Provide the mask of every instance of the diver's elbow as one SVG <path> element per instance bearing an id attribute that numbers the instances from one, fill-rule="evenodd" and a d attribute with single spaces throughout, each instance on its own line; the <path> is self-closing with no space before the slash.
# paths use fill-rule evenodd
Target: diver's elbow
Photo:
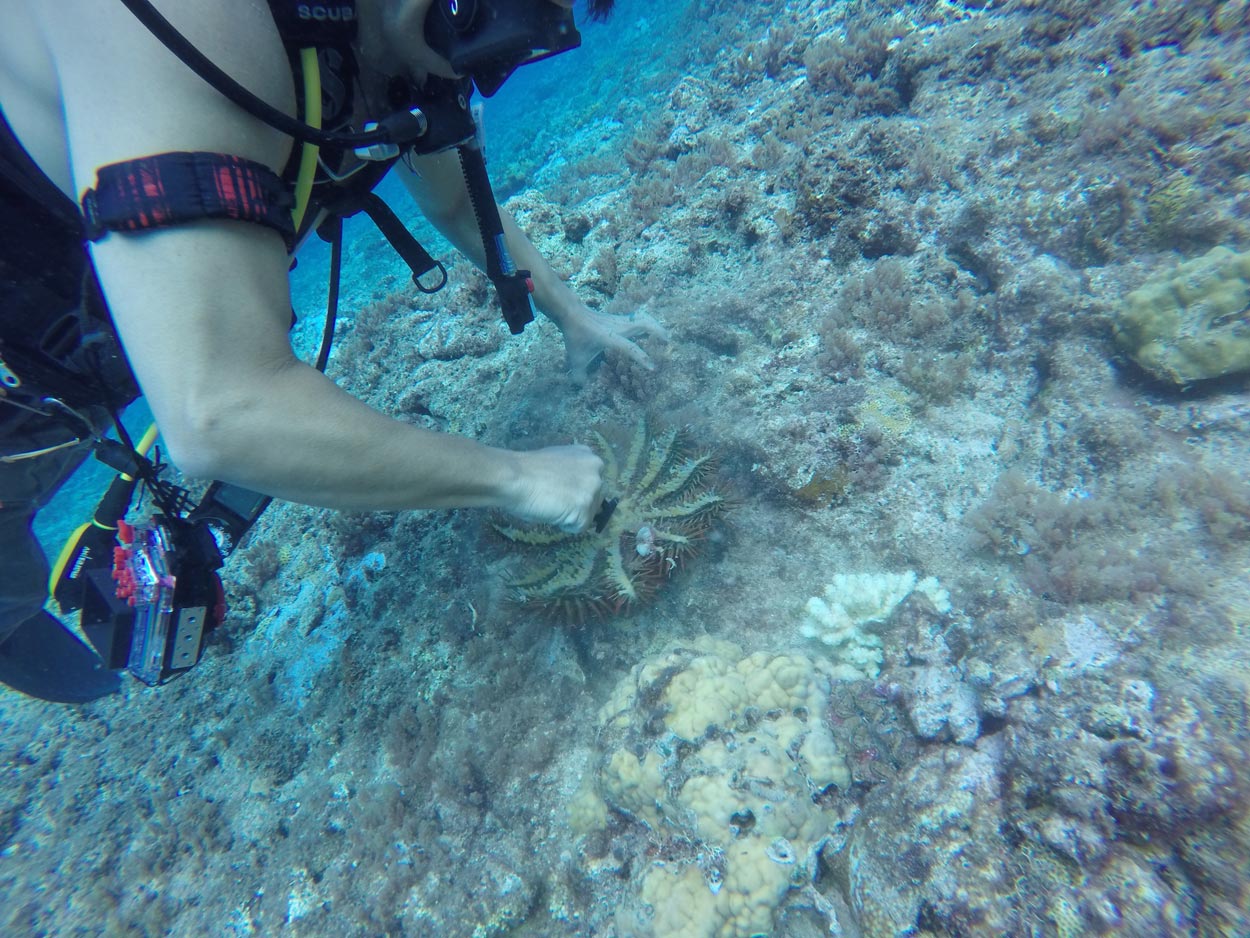
<path id="1" fill-rule="evenodd" d="M 230 474 L 231 460 L 223 447 L 208 436 L 190 429 L 177 429 L 170 431 L 162 430 L 162 435 L 169 460 L 183 475 L 196 480 L 220 479 Z"/>
<path id="2" fill-rule="evenodd" d="M 203 402 L 198 406 L 184 406 L 176 416 L 161 422 L 161 433 L 169 459 L 184 476 L 199 480 L 228 480 L 239 473 L 239 441 L 243 434 L 242 428 L 238 426 L 238 409 L 219 401 Z"/>

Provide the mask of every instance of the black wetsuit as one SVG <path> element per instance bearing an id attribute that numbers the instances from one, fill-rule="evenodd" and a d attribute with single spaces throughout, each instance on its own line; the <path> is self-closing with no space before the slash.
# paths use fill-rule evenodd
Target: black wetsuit
<path id="1" fill-rule="evenodd" d="M 109 408 L 121 408 L 137 396 L 137 389 L 120 353 L 85 247 L 82 221 L 76 206 L 45 176 L 25 152 L 0 111 L 0 366 L 9 379 L 0 389 L 0 680 L 28 693 L 60 700 L 91 699 L 117 682 L 96 665 L 93 654 L 42 609 L 48 597 L 49 563 L 30 529 L 34 516 L 90 454 L 93 437 L 109 426 Z M 64 674 L 76 667 L 86 673 Z"/>

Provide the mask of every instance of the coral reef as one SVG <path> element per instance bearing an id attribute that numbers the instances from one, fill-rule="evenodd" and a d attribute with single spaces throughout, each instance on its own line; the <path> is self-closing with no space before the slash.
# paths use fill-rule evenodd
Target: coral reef
<path id="1" fill-rule="evenodd" d="M 584 835 L 612 825 L 604 804 L 644 828 L 650 841 L 645 857 L 639 855 L 634 894 L 618 914 L 617 925 L 622 938 L 746 938 L 771 931 L 775 912 L 789 892 L 814 878 L 818 853 L 838 815 L 825 791 L 850 786 L 851 770 L 823 718 L 829 703 L 829 680 L 825 666 L 802 656 L 747 654 L 732 643 L 703 639 L 646 660 L 621 681 L 600 712 L 598 768 L 571 806 L 571 820 Z"/>
<path id="2" fill-rule="evenodd" d="M 673 335 L 650 371 L 612 352 L 584 386 L 569 382 L 557 330 L 543 320 L 508 338 L 485 277 L 453 254 L 388 178 L 380 191 L 449 269 L 447 289 L 426 297 L 371 226 L 351 221 L 331 379 L 399 420 L 504 446 L 590 438 L 590 427 L 633 426 L 640 410 L 716 442 L 716 492 L 734 494 L 733 524 L 712 525 L 680 585 L 637 607 L 626 628 L 564 629 L 507 601 L 506 577 L 553 549 L 502 542 L 473 512 L 335 513 L 276 502 L 223 571 L 231 612 L 194 672 L 158 690 L 127 684 L 120 698 L 60 711 L 0 691 L 5 773 L 0 795 L 0 933 L 8 935 L 210 935 L 303 938 L 597 936 L 757 928 L 779 938 L 1250 936 L 1250 665 L 1250 485 L 1245 478 L 1250 402 L 1244 371 L 1197 379 L 1130 366 L 1125 298 L 1164 275 L 1141 334 L 1168 333 L 1177 274 L 1218 246 L 1241 257 L 1250 245 L 1249 4 L 1236 0 L 1144 4 L 1118 0 L 758 3 L 618 0 L 611 24 L 579 22 L 583 49 L 519 71 L 487 105 L 492 180 L 543 256 L 594 311 L 654 315 Z M 860 676 L 837 681 L 839 649 L 802 635 L 802 604 L 838 571 L 912 571 L 938 578 L 954 599 L 947 613 L 916 592 L 859 631 L 880 641 Z M 292 275 L 296 350 L 309 359 L 320 336 L 328 251 L 313 238 Z M 99 498 L 100 477 L 39 514 L 42 530 L 62 539 Z M 839 783 L 813 798 L 802 766 L 784 751 L 827 743 Z M 616 700 L 624 726 L 595 719 L 618 684 L 665 648 L 676 658 Z M 794 674 L 808 676 L 806 718 L 762 708 Z M 637 558 L 639 520 L 598 555 Z M 1244 335 L 1233 305 L 1209 334 Z M 621 600 L 613 584 L 595 581 L 606 610 Z"/>
<path id="3" fill-rule="evenodd" d="M 620 612 L 648 599 L 681 567 L 714 522 L 730 505 L 727 497 L 708 483 L 712 454 L 690 454 L 678 430 L 668 430 L 652 436 L 640 420 L 621 462 L 608 440 L 596 433 L 597 448 L 605 463 L 604 490 L 611 512 L 606 521 L 579 534 L 498 524 L 495 529 L 510 542 L 541 550 L 541 556 L 508 579 L 516 602 L 555 612 L 570 622 Z"/>
<path id="4" fill-rule="evenodd" d="M 1250 252 L 1238 254 L 1219 246 L 1156 277 L 1128 295 L 1115 323 L 1116 339 L 1138 364 L 1155 376 L 1185 386 L 1197 381 L 1250 370 Z"/>
<path id="5" fill-rule="evenodd" d="M 837 676 L 845 680 L 877 677 L 883 659 L 882 640 L 875 630 L 880 629 L 899 604 L 914 592 L 919 592 L 930 599 L 940 613 L 951 609 L 949 595 L 932 576 L 918 580 L 914 571 L 896 574 L 886 573 L 836 574 L 820 596 L 808 599 L 800 629 L 804 636 L 818 641 L 832 650 L 837 664 Z"/>
<path id="6" fill-rule="evenodd" d="M 1226 734 L 1243 717 L 1244 699 L 1231 714 L 1204 711 L 1183 691 L 1184 679 L 1167 691 L 1125 670 L 1126 663 L 1094 622 L 1073 622 L 1066 631 L 1063 656 L 1049 677 L 1022 669 L 1015 651 L 981 642 L 981 657 L 959 655 L 967 640 L 946 632 L 922 599 L 905 602 L 891 620 L 886 646 L 887 668 L 877 685 L 909 713 L 918 734 L 932 737 L 922 713 L 937 704 L 928 670 L 952 668 L 941 710 L 956 746 L 928 747 L 866 792 L 843 851 L 827 854 L 836 884 L 845 875 L 849 902 L 864 938 L 888 938 L 918 929 L 936 934 L 1193 935 L 1202 921 L 1212 934 L 1239 933 L 1246 927 L 1245 859 L 1232 860 L 1228 847 L 1247 822 L 1242 759 L 1236 752 L 1244 726 Z M 968 738 L 960 739 L 960 699 L 972 713 Z M 1231 862 L 1239 872 L 1215 877 L 1218 865 Z M 1221 698 L 1229 690 L 1216 683 L 1202 688 Z"/>

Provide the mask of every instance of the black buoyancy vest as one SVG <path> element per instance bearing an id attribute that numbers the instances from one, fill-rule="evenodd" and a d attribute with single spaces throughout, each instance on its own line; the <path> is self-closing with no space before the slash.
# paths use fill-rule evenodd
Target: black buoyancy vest
<path id="1" fill-rule="evenodd" d="M 270 9 L 296 78 L 296 89 L 301 101 L 301 112 L 307 111 L 302 102 L 303 86 L 301 79 L 300 50 L 311 47 L 317 49 L 321 67 L 322 105 L 323 127 L 334 129 L 348 121 L 351 113 L 352 91 L 356 68 L 352 45 L 357 33 L 356 1 L 351 0 L 323 3 L 297 2 L 293 0 L 268 0 Z M 294 149 L 293 159 L 298 161 L 299 146 Z"/>
<path id="2" fill-rule="evenodd" d="M 0 112 L 0 372 L 0 393 L 20 404 L 37 406 L 44 397 L 54 397 L 73 407 L 101 404 L 118 409 L 138 396 L 138 388 L 125 361 L 85 247 L 83 221 L 76 205 L 50 181 L 24 150 Z M 24 420 L 28 410 L 0 405 L 0 438 Z"/>

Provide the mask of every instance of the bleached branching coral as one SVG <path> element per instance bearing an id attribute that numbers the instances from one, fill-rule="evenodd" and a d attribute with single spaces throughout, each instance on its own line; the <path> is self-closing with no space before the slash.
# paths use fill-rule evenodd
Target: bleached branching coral
<path id="1" fill-rule="evenodd" d="M 914 571 L 897 574 L 837 574 L 824 590 L 823 596 L 809 598 L 801 626 L 803 636 L 821 641 L 835 658 L 838 677 L 845 680 L 877 677 L 883 661 L 883 641 L 876 629 L 889 617 L 896 607 L 915 590 L 927 595 L 939 612 L 950 611 L 950 597 L 933 577 L 918 580 Z"/>

